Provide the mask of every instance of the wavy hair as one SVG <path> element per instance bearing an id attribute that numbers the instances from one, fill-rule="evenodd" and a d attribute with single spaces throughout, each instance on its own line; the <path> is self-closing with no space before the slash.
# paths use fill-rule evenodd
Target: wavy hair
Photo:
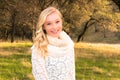
<path id="1" fill-rule="evenodd" d="M 48 43 L 48 41 L 46 35 L 47 34 L 45 30 L 44 29 L 44 23 L 48 15 L 53 14 L 51 13 L 57 12 L 60 17 L 62 18 L 62 15 L 58 9 L 54 7 L 49 7 L 45 9 L 41 12 L 41 13 L 39 17 L 38 22 L 36 28 L 37 26 L 36 37 L 32 40 L 34 41 L 34 45 L 37 50 L 38 55 L 39 53 L 44 59 L 48 53 L 47 47 Z"/>

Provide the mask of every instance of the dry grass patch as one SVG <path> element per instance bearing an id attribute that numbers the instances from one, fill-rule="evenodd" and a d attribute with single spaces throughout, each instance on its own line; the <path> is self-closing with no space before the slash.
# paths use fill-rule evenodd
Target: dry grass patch
<path id="1" fill-rule="evenodd" d="M 26 76 L 32 80 L 34 80 L 34 78 L 32 74 L 31 73 Z"/>
<path id="2" fill-rule="evenodd" d="M 93 71 L 94 72 L 98 74 L 102 74 L 106 72 L 102 69 L 98 67 L 94 66 L 92 67 Z"/>
<path id="3" fill-rule="evenodd" d="M 120 63 L 114 63 L 113 66 L 118 67 L 120 68 Z"/>
<path id="4" fill-rule="evenodd" d="M 13 52 L 6 51 L 2 49 L 0 49 L 0 56 L 9 56 L 13 54 Z"/>
<path id="5" fill-rule="evenodd" d="M 21 54 L 21 51 L 23 54 L 23 52 L 31 54 L 29 53 L 31 53 L 30 50 L 31 52 L 30 47 L 27 46 L 32 45 L 32 43 L 30 42 L 22 42 L 18 43 L 14 42 L 16 43 L 4 42 L 0 42 L 0 56 L 9 56 L 15 54 Z M 30 48 L 27 50 L 25 50 L 26 48 Z"/>
<path id="6" fill-rule="evenodd" d="M 31 63 L 28 61 L 24 59 L 22 59 L 21 62 L 22 65 L 28 68 L 31 68 Z"/>
<path id="7" fill-rule="evenodd" d="M 20 46 L 24 46 L 29 44 L 32 45 L 32 43 L 30 42 L 16 42 L 12 43 L 8 42 L 0 42 L 0 48 L 5 47 L 13 47 Z"/>
<path id="8" fill-rule="evenodd" d="M 113 78 L 110 80 L 120 80 L 119 78 Z"/>
<path id="9" fill-rule="evenodd" d="M 81 49 L 81 51 L 82 51 L 82 49 L 84 49 L 84 52 L 82 52 L 82 55 L 86 55 L 84 53 L 86 53 L 88 55 L 88 53 L 90 53 L 90 51 L 95 51 L 97 53 L 100 53 L 96 55 L 99 55 L 99 54 L 106 57 L 114 56 L 114 55 L 120 55 L 120 44 L 103 44 L 103 43 L 84 43 L 85 42 L 75 43 L 75 47 L 77 49 L 77 48 Z M 91 53 L 90 55 L 92 55 Z M 85 50 L 86 49 L 86 50 Z M 88 50 L 88 51 L 87 50 Z M 79 52 L 80 52 L 80 51 Z M 78 52 L 77 52 L 78 53 Z M 78 55 L 78 54 L 77 55 Z"/>

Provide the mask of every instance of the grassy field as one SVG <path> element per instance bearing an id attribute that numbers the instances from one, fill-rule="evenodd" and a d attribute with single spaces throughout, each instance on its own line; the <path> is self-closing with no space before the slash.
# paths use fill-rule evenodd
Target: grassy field
<path id="1" fill-rule="evenodd" d="M 10 44 L 12 43 L 8 43 L 4 42 L 6 43 L 0 43 L 0 80 L 34 80 L 32 75 L 31 72 L 31 58 L 30 60 L 31 54 L 30 48 L 32 44 L 33 43 L 26 42 L 28 43 L 14 43 Z"/>
<path id="2" fill-rule="evenodd" d="M 81 42 L 83 43 L 76 43 L 75 45 L 76 63 L 76 80 L 120 80 L 120 45 L 116 44 L 105 44 L 89 43 L 85 43 Z M 21 43 L 14 43 L 0 42 L 0 80 L 34 80 L 31 71 L 31 52 L 30 48 L 32 44 L 31 42 Z"/>
<path id="3" fill-rule="evenodd" d="M 76 76 L 77 80 L 120 80 L 120 45 L 116 44 L 103 44 L 87 43 L 78 43 L 75 45 L 76 57 Z"/>

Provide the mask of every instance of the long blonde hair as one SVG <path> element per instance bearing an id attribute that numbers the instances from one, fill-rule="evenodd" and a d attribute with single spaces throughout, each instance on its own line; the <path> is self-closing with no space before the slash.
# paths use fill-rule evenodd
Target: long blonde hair
<path id="1" fill-rule="evenodd" d="M 57 12 L 62 19 L 62 16 L 60 12 L 57 8 L 53 7 L 49 7 L 45 9 L 44 9 L 41 13 L 38 20 L 37 26 L 36 37 L 34 39 L 34 45 L 37 50 L 37 54 L 38 52 L 44 59 L 48 53 L 47 49 L 48 41 L 47 39 L 45 30 L 42 28 L 45 26 L 43 26 L 46 19 L 48 15 L 52 14 L 53 12 Z"/>

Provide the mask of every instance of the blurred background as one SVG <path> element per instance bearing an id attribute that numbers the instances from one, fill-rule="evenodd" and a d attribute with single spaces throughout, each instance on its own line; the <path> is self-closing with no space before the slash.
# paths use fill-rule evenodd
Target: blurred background
<path id="1" fill-rule="evenodd" d="M 75 43 L 76 65 L 76 79 L 79 80 L 120 80 L 120 44 L 120 0 L 0 0 L 0 80 L 34 80 L 31 71 L 31 51 L 30 49 L 32 45 L 32 39 L 35 35 L 36 28 L 36 24 L 41 11 L 49 6 L 54 6 L 58 8 L 61 12 L 63 16 L 63 28 L 70 36 Z"/>

